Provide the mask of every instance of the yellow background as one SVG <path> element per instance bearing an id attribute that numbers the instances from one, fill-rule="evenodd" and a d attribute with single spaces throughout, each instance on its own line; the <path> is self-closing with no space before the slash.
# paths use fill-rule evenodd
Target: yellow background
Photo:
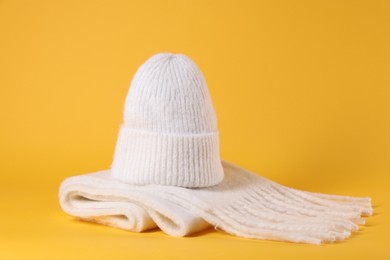
<path id="1" fill-rule="evenodd" d="M 137 259 L 144 258 L 185 259 L 249 259 L 298 257 L 302 259 L 358 258 L 389 259 L 390 217 L 389 165 L 390 151 L 390 1 L 287 1 L 182 1 L 118 1 L 22 1 L 0 0 L 0 154 L 1 170 L 0 259 Z M 132 77 L 138 67 L 153 54 L 164 51 L 187 54 L 197 63 L 205 74 L 218 116 L 222 157 L 285 185 L 306 190 L 356 196 L 372 196 L 376 214 L 369 218 L 367 225 L 345 242 L 322 246 L 242 239 L 210 230 L 188 238 L 172 238 L 158 231 L 137 234 L 76 220 L 61 211 L 57 196 L 59 184 L 66 177 L 108 168 L 111 162 L 126 94 Z"/>

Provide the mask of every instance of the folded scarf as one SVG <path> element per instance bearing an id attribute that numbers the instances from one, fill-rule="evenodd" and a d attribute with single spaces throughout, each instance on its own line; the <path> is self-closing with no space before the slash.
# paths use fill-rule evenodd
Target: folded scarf
<path id="1" fill-rule="evenodd" d="M 134 232 L 140 232 L 158 227 L 167 234 L 173 236 L 186 236 L 213 227 L 239 237 L 316 244 L 342 240 L 350 236 L 352 232 L 358 230 L 359 225 L 366 223 L 364 217 L 372 214 L 371 199 L 367 198 L 333 195 L 303 191 L 287 187 L 248 171 L 227 161 L 221 161 L 225 176 L 222 182 L 211 187 L 189 188 L 153 184 L 145 185 L 132 185 L 113 179 L 110 175 L 110 170 L 105 170 L 92 173 L 69 177 L 62 182 L 59 191 L 59 198 L 62 209 L 68 214 L 81 219 Z"/>

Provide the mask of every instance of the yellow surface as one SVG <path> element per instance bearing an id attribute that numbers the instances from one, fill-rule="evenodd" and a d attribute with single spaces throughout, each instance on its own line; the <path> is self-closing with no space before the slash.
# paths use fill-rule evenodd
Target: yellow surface
<path id="1" fill-rule="evenodd" d="M 0 259 L 185 259 L 271 259 L 280 258 L 321 259 L 390 259 L 390 205 L 389 173 L 390 145 L 390 1 L 243 1 L 169 1 L 21 1 L 1 0 L 0 5 L 0 151 L 1 169 Z M 368 225 L 345 242 L 321 246 L 241 239 L 211 230 L 188 238 L 172 238 L 158 231 L 137 234 L 76 220 L 62 212 L 58 204 L 57 193 L 60 182 L 66 177 L 108 168 L 111 162 L 125 98 L 130 81 L 138 66 L 153 54 L 163 51 L 185 53 L 194 59 L 205 74 L 219 119 L 222 157 L 288 186 L 312 191 L 359 196 L 372 196 L 376 214 L 368 219 Z"/>

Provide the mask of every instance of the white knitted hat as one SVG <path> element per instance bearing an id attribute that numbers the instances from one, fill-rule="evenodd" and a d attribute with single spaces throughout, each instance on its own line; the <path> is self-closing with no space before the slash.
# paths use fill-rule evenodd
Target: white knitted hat
<path id="1" fill-rule="evenodd" d="M 113 178 L 132 184 L 142 185 L 149 184 L 171 185 L 185 187 L 203 187 L 210 186 L 220 183 L 224 177 L 219 152 L 219 142 L 216 117 L 205 80 L 201 72 L 195 64 L 187 56 L 164 53 L 153 56 L 142 65 L 134 76 L 126 100 L 124 114 L 124 123 L 121 127 L 118 138 L 112 166 L 112 174 Z"/>
<path id="2" fill-rule="evenodd" d="M 350 236 L 351 232 L 358 229 L 358 224 L 364 224 L 365 220 L 362 216 L 372 215 L 371 199 L 318 193 L 298 190 L 281 185 L 221 159 L 219 155 L 219 143 L 216 118 L 205 80 L 199 69 L 188 57 L 178 54 L 163 53 L 153 56 L 140 67 L 134 77 L 125 103 L 124 122 L 120 129 L 111 169 L 66 178 L 61 184 L 59 191 L 59 199 L 61 207 L 66 213 L 81 219 L 135 232 L 139 232 L 158 227 L 166 233 L 173 236 L 185 236 L 205 229 L 211 226 L 240 237 L 317 244 L 342 240 Z"/>

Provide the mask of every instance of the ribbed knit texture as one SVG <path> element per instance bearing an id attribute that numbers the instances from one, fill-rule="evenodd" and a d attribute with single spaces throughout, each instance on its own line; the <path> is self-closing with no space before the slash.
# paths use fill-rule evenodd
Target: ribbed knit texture
<path id="1" fill-rule="evenodd" d="M 144 185 L 151 184 L 171 185 L 185 187 L 205 187 L 215 185 L 221 182 L 223 178 L 223 170 L 220 162 L 219 149 L 219 141 L 216 116 L 204 77 L 194 62 L 182 54 L 161 53 L 153 56 L 140 67 L 133 78 L 125 103 L 124 121 L 119 133 L 112 166 L 112 174 L 113 178 L 132 184 Z"/>
<path id="2" fill-rule="evenodd" d="M 83 220 L 90 221 L 135 232 L 139 232 L 158 227 L 166 233 L 173 236 L 185 236 L 214 226 L 218 230 L 222 230 L 233 235 L 241 237 L 314 244 L 328 243 L 346 239 L 366 221 L 360 216 L 368 216 L 372 214 L 371 202 L 370 198 L 362 198 L 323 194 L 297 190 L 283 186 L 272 181 L 252 173 L 229 162 L 223 161 L 225 177 L 220 184 L 205 188 L 191 189 L 172 186 L 152 185 L 143 186 L 126 184 L 110 177 L 110 170 L 66 178 L 61 185 L 59 194 L 61 207 L 66 212 Z"/>
<path id="3" fill-rule="evenodd" d="M 61 184 L 59 192 L 60 205 L 65 212 L 81 219 L 131 231 L 138 232 L 158 227 L 171 236 L 185 236 L 211 227 L 241 237 L 315 244 L 344 240 L 366 222 L 363 216 L 372 215 L 371 199 L 316 193 L 289 188 L 250 172 L 229 162 L 220 160 L 217 121 L 205 81 L 201 72 L 191 60 L 183 55 L 165 53 L 154 56 L 141 66 L 134 77 L 126 100 L 123 124 L 120 129 L 111 169 L 67 178 Z"/>

